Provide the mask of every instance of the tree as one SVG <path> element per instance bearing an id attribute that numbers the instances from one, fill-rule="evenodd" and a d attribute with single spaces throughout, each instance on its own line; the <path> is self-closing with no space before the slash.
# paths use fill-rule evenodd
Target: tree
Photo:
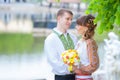
<path id="1" fill-rule="evenodd" d="M 117 29 L 120 33 L 120 1 L 118 0 L 91 0 L 87 10 L 86 11 L 87 14 L 91 13 L 96 15 L 96 17 L 95 22 L 99 22 L 98 28 L 97 29 L 99 33 L 103 33 L 105 31 L 110 31 L 114 29 L 114 28 L 118 28 Z"/>

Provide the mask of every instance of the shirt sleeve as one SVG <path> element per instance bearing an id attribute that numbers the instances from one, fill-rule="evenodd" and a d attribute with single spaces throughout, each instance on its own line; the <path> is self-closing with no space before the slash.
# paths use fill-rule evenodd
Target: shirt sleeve
<path id="1" fill-rule="evenodd" d="M 48 37 L 45 41 L 44 49 L 47 56 L 48 63 L 50 64 L 53 70 L 54 71 L 59 74 L 65 74 L 68 72 L 66 71 L 70 72 L 67 70 L 67 67 L 62 61 L 60 58 L 60 55 L 59 55 L 57 50 L 56 49 L 57 45 L 56 47 L 55 40 L 54 39 L 49 37 L 49 39 Z"/>
<path id="2" fill-rule="evenodd" d="M 99 66 L 99 58 L 97 52 L 98 47 L 97 46 L 96 42 L 93 40 L 87 40 L 87 48 L 88 56 L 90 63 L 88 66 L 81 65 L 79 70 L 77 70 L 78 74 L 80 73 L 81 75 L 81 73 L 84 74 L 90 74 L 94 72 Z"/>

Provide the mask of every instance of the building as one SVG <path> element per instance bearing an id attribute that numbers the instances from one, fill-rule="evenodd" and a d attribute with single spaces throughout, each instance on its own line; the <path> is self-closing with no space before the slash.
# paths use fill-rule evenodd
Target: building
<path id="1" fill-rule="evenodd" d="M 34 14 L 32 10 L 34 10 L 36 7 L 32 4 L 30 4 L 28 3 L 32 1 L 30 0 L 0 0 L 0 32 L 11 32 L 16 33 L 14 32 L 23 33 L 31 33 L 33 28 L 33 23 L 31 19 L 31 14 Z"/>
<path id="2" fill-rule="evenodd" d="M 69 3 L 80 3 L 80 0 L 60 0 L 60 2 Z M 56 0 L 48 0 L 48 2 L 56 2 Z"/>
<path id="3" fill-rule="evenodd" d="M 31 0 L 0 0 L 0 3 L 20 3 L 29 2 Z"/>

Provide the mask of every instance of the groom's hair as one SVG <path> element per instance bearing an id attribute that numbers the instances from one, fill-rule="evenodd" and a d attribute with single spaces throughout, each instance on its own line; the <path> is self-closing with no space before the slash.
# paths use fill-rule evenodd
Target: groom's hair
<path id="1" fill-rule="evenodd" d="M 64 13 L 70 13 L 68 14 L 73 15 L 72 11 L 65 9 L 60 9 L 57 13 L 57 17 L 60 16 L 64 15 Z"/>

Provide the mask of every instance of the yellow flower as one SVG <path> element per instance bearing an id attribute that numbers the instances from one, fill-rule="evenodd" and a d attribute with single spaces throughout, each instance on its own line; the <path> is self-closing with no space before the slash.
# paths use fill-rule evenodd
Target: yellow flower
<path id="1" fill-rule="evenodd" d="M 61 55 L 64 63 L 68 65 L 69 67 L 68 69 L 71 73 L 72 69 L 72 65 L 73 65 L 80 62 L 80 59 L 76 50 L 69 49 L 69 50 L 64 51 Z"/>

